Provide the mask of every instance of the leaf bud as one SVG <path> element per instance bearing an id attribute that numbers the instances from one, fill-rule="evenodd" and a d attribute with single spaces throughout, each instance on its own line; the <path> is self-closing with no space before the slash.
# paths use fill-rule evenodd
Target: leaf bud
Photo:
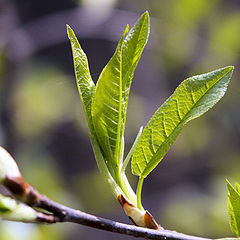
<path id="1" fill-rule="evenodd" d="M 17 202 L 16 200 L 6 196 L 4 196 L 0 194 L 0 218 L 7 220 L 15 221 L 28 222 L 34 222 L 37 220 L 38 212 L 36 211 L 32 208 L 24 204 Z"/>
<path id="2" fill-rule="evenodd" d="M 21 174 L 15 161 L 12 157 L 5 149 L 0 146 L 0 183 L 1 183 L 7 178 L 11 179 L 12 178 L 21 178 Z"/>
<path id="3" fill-rule="evenodd" d="M 144 227 L 157 230 L 162 230 L 163 228 L 158 224 L 157 223 L 151 214 L 146 210 L 147 211 L 141 210 L 139 209 L 129 202 L 127 200 L 123 195 L 119 195 L 118 199 L 124 210 L 126 214 L 135 225 L 142 227 Z"/>

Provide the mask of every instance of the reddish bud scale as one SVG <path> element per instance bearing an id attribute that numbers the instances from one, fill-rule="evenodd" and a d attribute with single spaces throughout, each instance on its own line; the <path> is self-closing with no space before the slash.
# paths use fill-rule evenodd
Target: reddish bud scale
<path id="1" fill-rule="evenodd" d="M 3 185 L 15 196 L 20 200 L 24 202 L 29 205 L 34 205 L 35 202 L 37 202 L 40 196 L 40 195 L 30 184 L 26 183 L 22 177 L 10 177 L 9 179 L 7 176 L 3 182 Z"/>
<path id="2" fill-rule="evenodd" d="M 142 211 L 135 207 L 134 205 L 127 201 L 127 200 L 124 196 L 120 194 L 118 197 L 118 199 L 126 214 L 135 225 L 152 229 L 158 230 L 162 230 L 161 226 L 158 224 L 157 223 L 151 214 L 146 210 L 147 211 Z"/>

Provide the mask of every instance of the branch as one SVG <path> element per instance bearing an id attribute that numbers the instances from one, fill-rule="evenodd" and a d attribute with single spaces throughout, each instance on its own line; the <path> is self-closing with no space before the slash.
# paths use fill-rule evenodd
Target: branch
<path id="1" fill-rule="evenodd" d="M 0 194 L 0 211 L 0 217 L 11 220 L 28 222 L 39 223 L 47 223 L 49 224 L 63 222 L 68 222 L 75 223 L 95 228 L 127 235 L 149 239 L 176 240 L 209 240 L 211 239 L 190 236 L 172 231 L 164 230 L 159 227 L 159 230 L 155 230 L 126 224 L 120 223 L 99 217 L 85 213 L 81 211 L 66 207 L 49 199 L 40 193 L 24 180 L 14 160 L 6 150 L 0 147 L 0 183 L 8 189 L 20 202 Z M 120 203 L 124 206 L 124 199 L 121 199 Z M 49 213 L 45 213 L 47 209 Z"/>
<path id="2" fill-rule="evenodd" d="M 7 184 L 5 183 L 9 183 L 9 179 L 3 182 L 4 186 L 8 188 L 18 199 L 20 199 L 30 206 L 33 208 L 31 209 L 37 208 L 36 214 L 34 218 L 27 218 L 21 219 L 21 215 L 16 220 L 16 212 L 13 218 L 5 218 L 10 220 L 21 221 L 35 223 L 47 223 L 47 224 L 68 222 L 73 223 L 79 224 L 107 231 L 136 237 L 141 238 L 149 239 L 170 240 L 209 240 L 211 239 L 192 236 L 187 235 L 173 231 L 163 230 L 164 229 L 156 230 L 130 225 L 117 222 L 107 219 L 99 217 L 77 210 L 70 208 L 55 202 L 49 199 L 45 196 L 36 191 L 32 186 L 25 183 L 25 187 L 24 192 L 26 193 L 25 197 L 15 193 L 18 192 L 19 194 L 19 182 L 15 181 L 16 182 L 11 181 L 11 184 Z M 49 214 L 46 213 L 46 210 L 51 213 Z"/>
<path id="3" fill-rule="evenodd" d="M 173 231 L 165 230 L 154 230 L 146 228 L 121 223 L 117 222 L 107 219 L 88 214 L 81 211 L 66 207 L 60 204 L 54 202 L 42 195 L 42 198 L 39 203 L 38 207 L 50 210 L 59 216 L 55 218 L 55 222 L 69 222 L 83 225 L 94 228 L 116 233 L 123 234 L 140 238 L 150 239 L 173 240 L 209 240 L 211 239 L 192 236 L 187 235 Z"/>

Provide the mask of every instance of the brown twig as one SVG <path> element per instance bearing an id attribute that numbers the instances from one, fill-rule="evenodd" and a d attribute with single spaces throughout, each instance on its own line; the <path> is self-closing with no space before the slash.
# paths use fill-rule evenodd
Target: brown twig
<path id="1" fill-rule="evenodd" d="M 208 240 L 210 239 L 190 236 L 172 231 L 164 230 L 163 231 L 161 227 L 157 230 L 130 225 L 117 222 L 99 217 L 89 214 L 85 213 L 81 211 L 70 208 L 55 202 L 40 193 L 24 180 L 20 172 L 15 164 L 14 159 L 1 147 L 2 155 L 6 156 L 2 161 L 4 167 L 8 163 L 13 167 L 9 170 L 15 169 L 15 175 L 11 175 L 12 171 L 8 172 L 6 167 L 5 177 L 0 181 L 17 199 L 33 208 L 38 208 L 37 212 L 37 216 L 33 222 L 32 218 L 29 222 L 42 223 L 47 223 L 49 224 L 61 222 L 70 222 L 79 224 L 107 231 L 114 232 L 127 235 L 149 239 L 180 240 Z M 127 205 L 131 208 L 131 205 L 122 195 L 119 199 L 122 206 Z"/>
<path id="2" fill-rule="evenodd" d="M 64 222 L 69 222 L 83 225 L 107 231 L 136 237 L 141 238 L 149 239 L 180 240 L 209 240 L 208 238 L 204 238 L 192 236 L 187 235 L 173 231 L 163 230 L 155 230 L 121 223 L 117 222 L 107 219 L 88 214 L 81 211 L 70 208 L 55 202 L 51 200 L 37 191 L 30 185 L 21 178 L 21 182 L 17 179 L 11 179 L 7 178 L 7 180 L 3 182 L 4 186 L 8 188 L 8 190 L 12 192 L 16 197 L 30 206 L 38 208 L 47 211 L 51 214 L 47 214 L 38 210 L 38 216 L 35 223 L 48 223 L 48 224 Z"/>
<path id="3" fill-rule="evenodd" d="M 116 233 L 123 234 L 135 237 L 148 239 L 175 240 L 209 240 L 211 239 L 192 236 L 187 235 L 173 231 L 165 230 L 154 230 L 140 227 L 132 225 L 125 224 L 117 222 L 107 219 L 88 214 L 81 211 L 66 207 L 53 201 L 42 195 L 41 194 L 40 200 L 36 206 L 40 207 L 49 211 L 53 212 L 56 217 L 55 222 L 70 222 L 79 224 L 94 228 Z"/>

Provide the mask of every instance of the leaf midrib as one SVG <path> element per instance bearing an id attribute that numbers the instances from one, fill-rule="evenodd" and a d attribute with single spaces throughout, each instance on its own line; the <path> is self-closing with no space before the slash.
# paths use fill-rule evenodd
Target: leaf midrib
<path id="1" fill-rule="evenodd" d="M 122 144 L 121 130 L 122 126 L 121 121 L 122 121 L 121 117 L 122 119 L 122 61 L 123 61 L 122 57 L 123 43 L 120 50 L 120 84 L 119 82 L 120 88 L 120 94 L 119 105 L 119 109 L 118 124 L 119 122 L 118 129 L 118 133 L 116 145 L 116 149 L 114 155 L 115 155 L 114 157 L 120 158 L 121 154 L 120 152 Z M 123 159 L 119 159 L 119 161 L 116 161 L 120 163 L 122 160 Z"/>

